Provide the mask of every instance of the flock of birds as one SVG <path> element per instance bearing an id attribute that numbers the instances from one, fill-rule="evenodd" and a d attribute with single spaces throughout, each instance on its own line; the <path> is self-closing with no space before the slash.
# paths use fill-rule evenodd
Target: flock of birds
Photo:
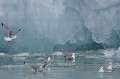
<path id="1" fill-rule="evenodd" d="M 42 72 L 44 68 L 45 70 L 51 63 L 52 62 L 50 57 L 47 58 L 49 59 L 45 62 L 44 62 L 42 66 L 35 65 L 26 63 L 27 62 L 24 62 L 25 66 L 27 66 L 31 68 L 34 72 Z M 4 40 L 8 42 L 10 42 L 17 38 L 17 34 L 19 33 L 21 29 L 17 29 L 19 30 L 15 33 L 13 33 L 11 29 L 6 25 L 3 23 L 2 24 L 2 28 L 3 28 L 8 32 L 8 36 L 3 38 L 5 39 Z M 65 57 L 68 58 L 69 60 L 69 57 Z"/>
<path id="2" fill-rule="evenodd" d="M 104 72 L 111 72 L 115 70 L 115 68 L 114 69 L 112 63 L 110 61 L 106 69 L 104 69 L 104 67 L 102 66 L 100 68 L 99 71 L 97 72 L 104 73 Z M 107 70 L 105 71 L 105 70 Z"/>
<path id="3" fill-rule="evenodd" d="M 28 64 L 25 62 L 24 61 L 25 66 L 29 67 L 30 68 L 35 72 L 43 72 L 45 68 L 46 69 L 50 64 L 51 66 L 51 64 L 53 60 L 52 61 L 51 57 L 48 57 L 47 61 L 44 62 L 43 65 L 40 65 Z M 111 72 L 115 70 L 115 68 L 113 68 L 113 66 L 111 62 L 109 62 L 108 67 L 107 65 L 106 71 L 105 71 L 103 66 L 101 66 L 98 72 L 102 73 L 107 72 Z M 73 61 L 74 60 L 75 62 L 75 53 L 70 54 L 72 55 L 64 56 L 66 60 L 71 61 Z"/>
<path id="4" fill-rule="evenodd" d="M 51 63 L 52 62 L 50 57 L 48 57 L 47 61 L 44 62 L 43 65 L 39 65 L 29 64 L 25 62 L 23 62 L 25 66 L 29 67 L 35 72 L 43 72 L 43 69 L 46 69 Z"/>
<path id="5" fill-rule="evenodd" d="M 52 61 L 50 57 L 48 57 L 48 60 L 44 62 L 42 66 L 32 65 L 34 64 L 28 64 L 25 62 L 24 61 L 25 66 L 27 66 L 31 68 L 33 70 L 35 71 L 33 72 L 41 72 L 45 69 L 51 64 L 53 60 Z M 3 23 L 2 24 L 2 29 L 3 27 L 6 31 L 7 29 L 8 35 L 7 37 L 4 37 L 4 40 L 8 42 L 10 42 L 17 38 L 17 34 L 21 31 L 21 29 L 17 29 L 19 30 L 15 33 L 13 33 L 11 29 L 6 25 Z M 72 53 L 72 55 L 67 56 L 63 56 L 66 57 L 64 58 L 70 61 L 73 60 L 75 60 L 75 53 Z M 108 73 L 109 72 L 112 72 L 114 69 L 111 62 L 110 62 L 107 68 Z M 102 73 L 105 72 L 104 68 L 105 67 L 101 66 L 98 72 Z"/>
<path id="6" fill-rule="evenodd" d="M 44 62 L 43 65 L 39 65 L 29 64 L 25 62 L 24 63 L 25 66 L 29 67 L 33 70 L 35 71 L 33 72 L 43 72 L 44 70 L 45 69 L 51 64 L 53 60 L 49 57 L 48 57 L 47 61 Z M 8 42 L 10 42 L 17 38 L 17 34 L 21 31 L 21 29 L 17 29 L 19 30 L 15 33 L 13 33 L 11 29 L 6 25 L 3 23 L 2 24 L 2 28 L 3 28 L 8 32 L 8 36 L 3 38 L 5 39 L 4 40 Z M 71 60 L 75 60 L 75 53 L 72 53 L 72 55 L 66 56 L 64 56 L 66 60 L 73 61 Z"/>
<path id="7" fill-rule="evenodd" d="M 51 64 L 54 59 L 53 59 L 50 57 L 48 57 L 47 61 L 43 62 L 43 64 L 41 65 L 29 64 L 25 62 L 23 62 L 25 66 L 29 67 L 30 68 L 35 72 L 43 72 L 50 64 L 51 66 Z M 70 54 L 72 55 L 64 56 L 66 60 L 71 61 L 75 60 L 75 53 Z"/>
<path id="8" fill-rule="evenodd" d="M 24 65 L 30 68 L 35 72 L 43 72 L 45 68 L 46 69 L 49 65 L 51 65 L 52 62 L 53 60 L 53 59 L 51 59 L 51 57 L 48 57 L 47 61 L 44 62 L 43 65 L 27 64 L 26 62 L 24 62 Z M 104 72 L 111 72 L 115 70 L 115 68 L 114 69 L 112 63 L 110 61 L 106 69 L 104 70 L 104 67 L 102 66 L 100 67 L 99 71 L 97 72 L 104 73 Z M 65 59 L 66 59 L 67 61 L 73 61 L 74 60 L 75 61 L 75 53 L 72 53 L 71 55 L 68 55 L 68 56 L 64 56 Z M 106 71 L 105 71 L 106 70 Z"/>

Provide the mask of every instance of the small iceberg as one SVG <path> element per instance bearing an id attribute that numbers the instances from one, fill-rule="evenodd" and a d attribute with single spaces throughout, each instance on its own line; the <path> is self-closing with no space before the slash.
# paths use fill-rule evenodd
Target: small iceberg
<path id="1" fill-rule="evenodd" d="M 0 57 L 1 56 L 5 55 L 5 53 L 0 53 Z"/>
<path id="2" fill-rule="evenodd" d="M 115 50 L 111 49 L 112 50 L 107 50 L 103 51 L 104 55 L 105 55 L 105 57 L 109 58 L 113 56 L 115 54 Z"/>

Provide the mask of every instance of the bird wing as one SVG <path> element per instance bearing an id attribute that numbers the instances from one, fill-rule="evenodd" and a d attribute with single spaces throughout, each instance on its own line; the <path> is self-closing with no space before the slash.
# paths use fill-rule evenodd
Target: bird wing
<path id="1" fill-rule="evenodd" d="M 64 56 L 66 60 L 73 60 L 74 58 L 70 55 L 68 56 Z"/>
<path id="2" fill-rule="evenodd" d="M 8 35 L 11 39 L 12 35 L 13 35 L 11 30 L 8 31 Z"/>
<path id="3" fill-rule="evenodd" d="M 74 58 L 70 56 L 68 58 L 69 60 L 73 60 Z"/>
<path id="4" fill-rule="evenodd" d="M 18 31 L 13 35 L 17 35 L 21 30 L 22 29 L 18 29 Z"/>
<path id="5" fill-rule="evenodd" d="M 2 25 L 2 27 L 6 29 L 8 31 L 11 29 L 6 25 Z"/>
<path id="6" fill-rule="evenodd" d="M 45 68 L 52 62 L 50 61 L 46 62 L 45 61 L 42 67 Z"/>
<path id="7" fill-rule="evenodd" d="M 37 67 L 37 66 L 30 64 L 29 65 L 30 69 L 31 67 L 36 73 L 38 68 Z"/>
<path id="8" fill-rule="evenodd" d="M 5 30 L 9 31 L 8 32 L 8 37 L 11 37 L 12 35 L 12 30 L 10 30 L 10 28 L 6 25 L 3 24 L 2 27 L 6 29 Z"/>

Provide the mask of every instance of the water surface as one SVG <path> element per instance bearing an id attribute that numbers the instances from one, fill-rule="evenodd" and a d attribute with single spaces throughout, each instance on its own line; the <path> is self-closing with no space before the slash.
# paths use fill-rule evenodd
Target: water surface
<path id="1" fill-rule="evenodd" d="M 104 55 L 103 51 L 89 51 L 85 52 L 75 52 L 76 56 L 76 60 L 75 62 L 67 61 L 64 59 L 64 55 L 69 54 L 72 52 L 65 53 L 63 52 L 45 53 L 23 53 L 10 55 L 6 54 L 0 54 L 0 79 L 119 79 L 120 77 L 120 65 L 119 58 L 108 58 Z M 42 64 L 41 60 L 47 59 L 48 56 L 52 56 L 50 57 L 56 56 L 56 57 L 51 65 L 43 72 L 36 72 L 38 73 L 33 72 L 30 68 L 24 66 L 23 63 L 25 60 L 28 63 L 37 65 Z M 116 66 L 116 70 L 112 72 L 107 72 L 106 68 L 109 62 L 112 62 L 114 66 L 115 68 Z M 104 73 L 99 73 L 98 71 L 100 67 L 100 66 L 104 66 L 104 68 L 106 72 Z"/>

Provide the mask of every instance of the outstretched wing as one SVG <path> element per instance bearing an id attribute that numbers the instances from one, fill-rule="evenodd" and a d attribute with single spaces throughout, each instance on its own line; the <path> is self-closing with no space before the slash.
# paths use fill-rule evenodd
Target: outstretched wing
<path id="1" fill-rule="evenodd" d="M 52 63 L 50 62 L 52 61 L 47 61 L 49 62 L 44 62 L 43 66 L 41 67 L 45 68 Z"/>
<path id="2" fill-rule="evenodd" d="M 2 27 L 6 29 L 5 30 L 9 31 L 8 32 L 8 36 L 11 37 L 12 35 L 12 30 L 10 30 L 10 28 L 6 25 L 3 23 L 2 22 Z"/>
<path id="3" fill-rule="evenodd" d="M 17 35 L 21 30 L 22 29 L 18 29 L 18 31 L 13 35 Z"/>
<path id="4" fill-rule="evenodd" d="M 34 65 L 29 65 L 29 67 L 31 67 L 36 73 L 38 69 L 38 67 Z"/>
<path id="5" fill-rule="evenodd" d="M 73 60 L 74 59 L 71 55 L 70 57 L 69 55 L 68 60 Z"/>
<path id="6" fill-rule="evenodd" d="M 31 64 L 26 64 L 26 66 L 30 67 L 30 68 L 36 72 L 37 72 L 38 68 L 38 66 Z"/>
<path id="7" fill-rule="evenodd" d="M 6 29 L 7 31 L 11 29 L 6 25 L 3 25 L 2 23 L 2 27 Z"/>
<path id="8" fill-rule="evenodd" d="M 73 55 L 68 55 L 70 56 L 64 56 L 66 60 L 72 60 L 75 59 L 71 56 Z"/>

